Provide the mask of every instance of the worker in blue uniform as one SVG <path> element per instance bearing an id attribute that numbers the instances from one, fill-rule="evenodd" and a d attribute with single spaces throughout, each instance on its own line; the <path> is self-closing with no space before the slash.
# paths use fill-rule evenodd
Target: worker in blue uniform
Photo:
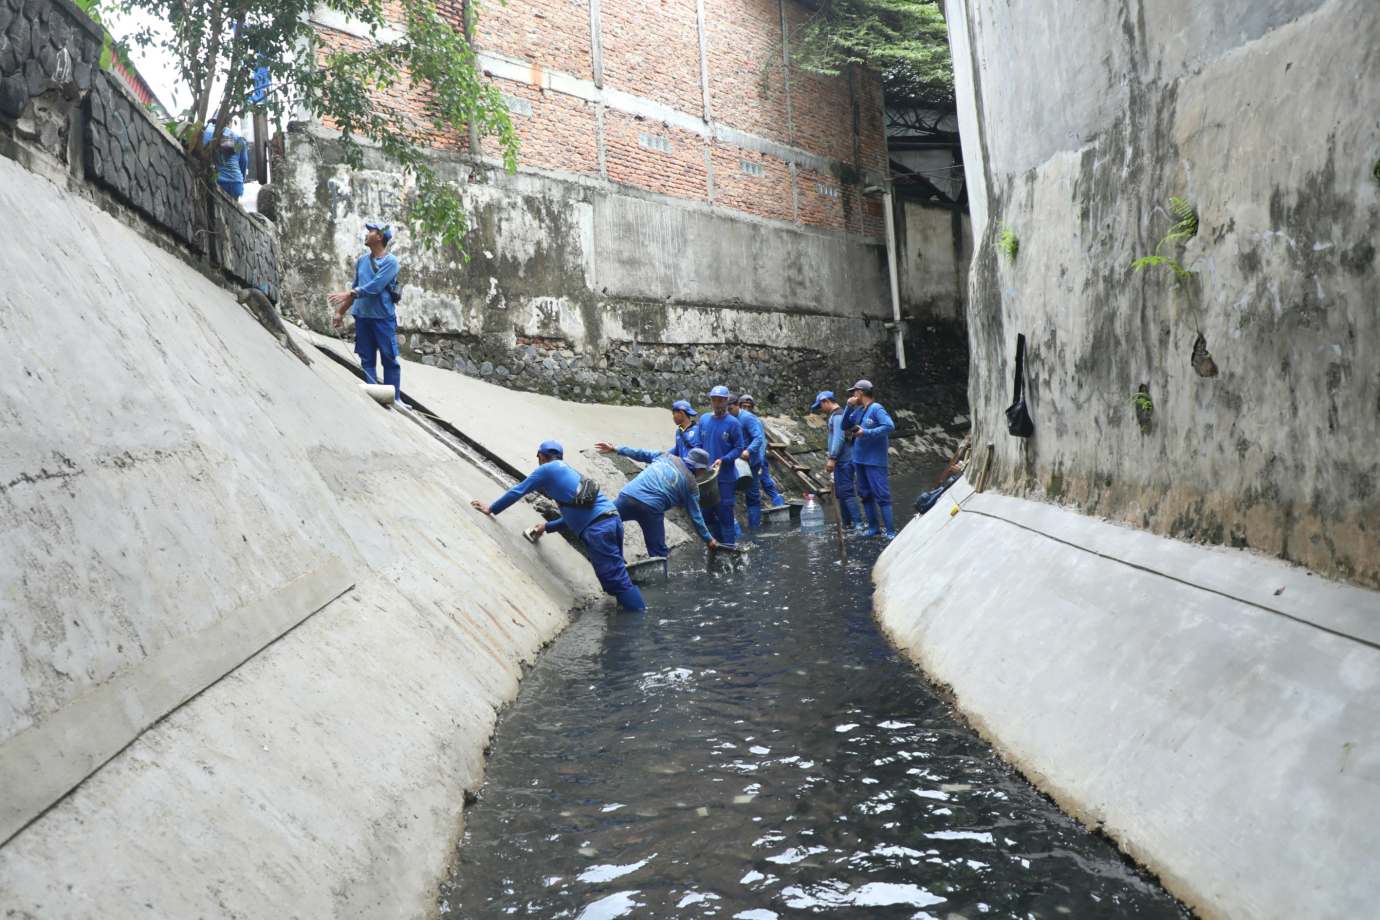
<path id="1" fill-rule="evenodd" d="M 754 465 L 754 473 L 757 477 L 762 491 L 771 502 L 773 507 L 781 507 L 785 505 L 785 499 L 779 494 L 770 475 L 767 448 L 767 439 L 764 427 L 763 434 L 763 446 L 760 453 L 761 465 Z M 739 396 L 738 402 L 741 408 L 747 410 L 755 419 L 755 399 L 750 395 Z"/>
<path id="2" fill-rule="evenodd" d="M 767 458 L 766 433 L 764 426 L 751 410 L 755 402 L 751 395 L 743 394 L 730 403 L 729 410 L 743 427 L 746 445 L 741 457 L 748 461 L 752 474 L 752 482 L 744 490 L 749 527 L 758 527 L 761 523 L 761 503 L 762 491 L 766 490 L 769 499 L 776 506 L 784 505 L 784 501 L 775 490 L 774 484 L 766 473 Z"/>
<path id="3" fill-rule="evenodd" d="M 563 461 L 563 447 L 555 441 L 545 441 L 538 447 L 538 468 L 522 482 L 512 488 L 490 506 L 477 499 L 470 502 L 475 509 L 486 515 L 497 515 L 530 492 L 539 491 L 557 503 L 563 513 L 561 518 L 534 526 L 528 533 L 532 538 L 569 529 L 583 542 L 592 566 L 603 590 L 616 598 L 620 606 L 633 611 L 647 608 L 639 590 L 631 581 L 623 556 L 624 527 L 614 504 L 599 492 L 596 486 Z"/>
<path id="4" fill-rule="evenodd" d="M 697 419 L 693 408 L 689 402 L 683 399 L 673 403 L 671 409 L 673 420 L 677 427 L 675 442 L 669 452 L 674 455 L 684 460 L 690 451 L 699 446 Z"/>
<path id="5" fill-rule="evenodd" d="M 889 434 L 895 430 L 894 423 L 880 403 L 873 399 L 873 387 L 870 381 L 860 380 L 849 391 L 848 406 L 841 423 L 847 438 L 853 441 L 853 462 L 857 478 L 858 493 L 870 526 L 865 536 L 880 536 L 883 523 L 887 540 L 896 537 L 888 478 L 889 454 Z"/>
<path id="6" fill-rule="evenodd" d="M 828 420 L 828 432 L 826 472 L 832 475 L 836 504 L 843 526 L 862 532 L 864 528 L 862 515 L 858 507 L 854 483 L 853 442 L 846 438 L 842 423 L 845 410 L 838 402 L 833 391 L 819 392 L 811 408 L 815 411 L 822 411 Z"/>
<path id="7" fill-rule="evenodd" d="M 680 505 L 685 508 L 698 535 L 711 548 L 717 548 L 718 544 L 705 523 L 699 503 L 699 488 L 694 471 L 708 468 L 710 461 L 707 453 L 701 448 L 692 448 L 684 459 L 667 452 L 627 447 L 617 447 L 607 442 L 599 442 L 594 446 L 603 454 L 616 454 L 648 466 L 635 478 L 623 487 L 614 503 L 623 521 L 637 521 L 643 532 L 648 556 L 652 558 L 665 557 L 670 553 L 665 536 L 665 513 L 672 508 Z"/>
<path id="8" fill-rule="evenodd" d="M 714 537 L 723 547 L 736 544 L 737 526 L 734 514 L 737 474 L 734 464 L 742 455 L 745 447 L 742 425 L 728 410 L 730 393 L 725 386 L 719 385 L 710 390 L 711 411 L 703 414 L 698 422 L 700 447 L 708 453 L 711 463 L 719 461 L 718 481 L 720 493 L 720 502 L 716 509 L 705 509 L 705 518 Z"/>
<path id="9" fill-rule="evenodd" d="M 329 301 L 337 309 L 331 320 L 334 328 L 341 329 L 347 310 L 355 319 L 355 349 L 368 382 L 379 383 L 375 360 L 381 360 L 383 368 L 382 383 L 394 386 L 395 398 L 403 408 L 408 408 L 401 400 L 395 306 L 390 290 L 398 276 L 399 264 L 395 256 L 386 251 L 393 235 L 389 224 L 366 223 L 365 243 L 369 250 L 357 259 L 353 282 L 349 291 L 329 295 Z"/>

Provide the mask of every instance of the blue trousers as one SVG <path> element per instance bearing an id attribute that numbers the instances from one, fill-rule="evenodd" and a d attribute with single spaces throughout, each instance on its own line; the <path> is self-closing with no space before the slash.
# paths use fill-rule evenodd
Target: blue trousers
<path id="1" fill-rule="evenodd" d="M 783 505 L 784 501 L 777 492 L 767 470 L 767 465 L 763 464 L 752 468 L 752 482 L 744 490 L 745 504 L 747 509 L 749 526 L 754 528 L 761 525 L 761 493 L 765 491 L 773 507 Z"/>
<path id="2" fill-rule="evenodd" d="M 382 318 L 355 317 L 355 352 L 359 357 L 367 380 L 372 383 L 381 382 L 376 370 L 376 360 L 381 360 L 383 368 L 382 382 L 395 387 L 395 398 L 400 398 L 400 365 L 398 359 L 396 332 L 396 319 L 392 317 Z"/>
<path id="3" fill-rule="evenodd" d="M 623 555 L 624 528 L 620 517 L 613 516 L 589 524 L 579 536 L 586 549 L 591 564 L 603 590 L 608 594 L 616 596 L 632 590 L 634 586 L 627 571 Z"/>
<path id="4" fill-rule="evenodd" d="M 854 481 L 855 469 L 852 460 L 836 461 L 833 474 L 834 492 L 844 526 L 851 526 L 854 522 L 861 523 L 862 518 L 858 508 Z"/>
<path id="5" fill-rule="evenodd" d="M 636 521 L 642 529 L 649 557 L 666 557 L 669 553 L 665 536 L 665 512 L 656 510 L 636 499 L 621 494 L 614 503 L 622 521 Z"/>
<path id="6" fill-rule="evenodd" d="M 721 499 L 720 503 L 712 508 L 702 508 L 703 516 L 712 536 L 720 543 L 727 546 L 735 544 L 738 531 L 734 510 L 736 502 L 734 491 L 734 482 L 730 480 L 726 482 L 721 480 L 719 484 Z"/>
<path id="7" fill-rule="evenodd" d="M 764 460 L 758 469 L 754 469 L 754 474 L 760 483 L 762 490 L 770 502 L 772 507 L 780 507 L 786 503 L 776 488 L 769 472 L 769 461 Z"/>
<path id="8" fill-rule="evenodd" d="M 884 466 L 877 466 L 853 463 L 857 478 L 857 487 L 858 495 L 864 505 L 875 503 L 880 507 L 886 507 L 892 504 L 888 478 L 888 468 Z"/>
<path id="9" fill-rule="evenodd" d="M 218 179 L 217 183 L 221 189 L 237 200 L 244 196 L 244 186 L 242 182 L 232 182 Z"/>

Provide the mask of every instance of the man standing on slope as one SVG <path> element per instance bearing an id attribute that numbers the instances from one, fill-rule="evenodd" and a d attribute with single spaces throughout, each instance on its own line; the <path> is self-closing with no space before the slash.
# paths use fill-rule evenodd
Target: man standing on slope
<path id="1" fill-rule="evenodd" d="M 750 527 L 758 527 L 761 523 L 761 490 L 765 490 L 774 508 L 783 505 L 784 501 L 776 491 L 767 471 L 766 434 L 764 426 L 751 410 L 755 403 L 751 395 L 743 394 L 730 404 L 729 410 L 743 427 L 746 445 L 741 457 L 749 463 L 752 475 L 752 482 L 744 491 Z"/>
<path id="2" fill-rule="evenodd" d="M 729 390 L 721 385 L 710 390 L 711 411 L 702 415 L 697 426 L 699 430 L 699 446 L 707 452 L 711 462 L 719 461 L 718 481 L 721 501 L 715 510 L 705 509 L 704 517 L 716 540 L 723 546 L 735 545 L 737 529 L 734 513 L 737 473 L 733 463 L 742 456 L 745 446 L 742 425 L 728 412 Z"/>
<path id="3" fill-rule="evenodd" d="M 330 303 L 337 309 L 331 321 L 334 328 L 343 328 L 344 315 L 348 310 L 355 320 L 355 348 L 368 382 L 380 383 L 376 370 L 376 355 L 383 365 L 382 383 L 394 386 L 396 399 L 403 408 L 410 408 L 400 402 L 400 367 L 397 348 L 395 307 L 392 290 L 400 268 L 396 257 L 386 251 L 393 235 L 388 224 L 366 223 L 365 243 L 369 251 L 358 258 L 353 282 L 350 291 L 330 295 Z"/>
<path id="4" fill-rule="evenodd" d="M 583 542 L 592 566 L 603 590 L 616 598 L 620 606 L 632 610 L 644 610 L 646 606 L 638 588 L 632 583 L 623 558 L 624 526 L 613 503 L 600 492 L 594 482 L 582 476 L 563 461 L 563 447 L 555 441 L 545 441 L 539 447 L 537 457 L 539 468 L 489 506 L 477 499 L 470 502 L 475 509 L 486 515 L 497 515 L 532 491 L 540 491 L 561 506 L 562 518 L 534 526 L 529 533 L 534 539 L 569 528 Z"/>
<path id="5" fill-rule="evenodd" d="M 671 408 L 673 420 L 677 427 L 675 444 L 667 452 L 684 460 L 687 456 L 689 451 L 699 446 L 698 432 L 694 410 L 689 402 L 682 399 L 673 403 Z"/>
<path id="6" fill-rule="evenodd" d="M 866 380 L 859 380 L 849 391 L 848 406 L 841 423 L 847 437 L 853 441 L 853 462 L 857 476 L 857 488 L 870 526 L 865 536 L 878 536 L 881 532 L 881 521 L 885 524 L 886 540 L 896 537 L 888 478 L 889 454 L 889 435 L 895 428 L 894 423 L 880 403 L 874 401 L 872 383 Z M 882 518 L 878 522 L 878 510 Z"/>
<path id="7" fill-rule="evenodd" d="M 685 508 L 696 531 L 710 548 L 717 548 L 718 544 L 709 531 L 704 521 L 699 502 L 699 489 L 694 470 L 709 468 L 709 455 L 700 448 L 692 448 L 684 460 L 670 453 L 629 447 L 617 447 L 607 442 L 599 442 L 594 446 L 603 454 L 614 453 L 649 466 L 621 490 L 614 504 L 623 521 L 636 521 L 642 527 L 648 556 L 652 558 L 666 557 L 669 553 L 665 537 L 665 514 L 672 507 L 681 506 Z"/>
<path id="8" fill-rule="evenodd" d="M 823 411 L 828 421 L 827 463 L 825 471 L 833 475 L 834 494 L 842 525 L 846 528 L 856 528 L 860 533 L 864 528 L 861 514 L 858 507 L 854 484 L 853 443 L 846 438 L 842 423 L 845 410 L 838 403 L 833 391 L 821 391 L 811 407 L 813 411 Z"/>

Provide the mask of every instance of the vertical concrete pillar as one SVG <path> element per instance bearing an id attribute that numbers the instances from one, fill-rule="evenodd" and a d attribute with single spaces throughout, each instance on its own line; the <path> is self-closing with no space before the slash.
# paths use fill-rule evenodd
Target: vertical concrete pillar
<path id="1" fill-rule="evenodd" d="M 591 44 L 591 55 L 592 77 L 594 84 L 599 89 L 603 89 L 602 48 L 600 10 L 599 0 L 589 0 Z"/>
<path id="2" fill-rule="evenodd" d="M 785 91 L 786 113 L 787 120 L 788 144 L 794 146 L 792 104 L 790 78 L 789 37 L 785 8 L 785 0 L 779 0 L 779 8 L 781 25 L 783 70 Z M 794 178 L 794 167 L 792 167 L 792 173 Z"/>
<path id="3" fill-rule="evenodd" d="M 702 92 L 703 117 L 706 123 L 710 122 L 712 118 L 709 77 L 707 58 L 707 39 L 706 22 L 704 8 L 704 0 L 696 0 L 697 24 L 700 55 L 700 64 Z"/>

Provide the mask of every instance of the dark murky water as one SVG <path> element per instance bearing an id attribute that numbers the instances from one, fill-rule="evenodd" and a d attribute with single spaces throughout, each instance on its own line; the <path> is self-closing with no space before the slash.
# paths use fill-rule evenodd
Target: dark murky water
<path id="1" fill-rule="evenodd" d="M 585 615 L 544 654 L 499 724 L 480 801 L 471 809 L 455 875 L 441 894 L 446 918 L 733 918 L 763 920 L 821 914 L 843 918 L 1020 918 L 1184 918 L 1189 915 L 1166 893 L 1125 864 L 1110 844 L 1080 828 L 995 757 L 880 635 L 872 618 L 870 569 L 883 544 L 851 537 L 847 572 L 838 564 L 833 533 L 766 530 L 747 560 L 730 569 L 674 571 L 669 586 L 643 590 L 651 608 L 643 615 L 599 611 Z M 919 490 L 900 486 L 898 499 Z"/>

